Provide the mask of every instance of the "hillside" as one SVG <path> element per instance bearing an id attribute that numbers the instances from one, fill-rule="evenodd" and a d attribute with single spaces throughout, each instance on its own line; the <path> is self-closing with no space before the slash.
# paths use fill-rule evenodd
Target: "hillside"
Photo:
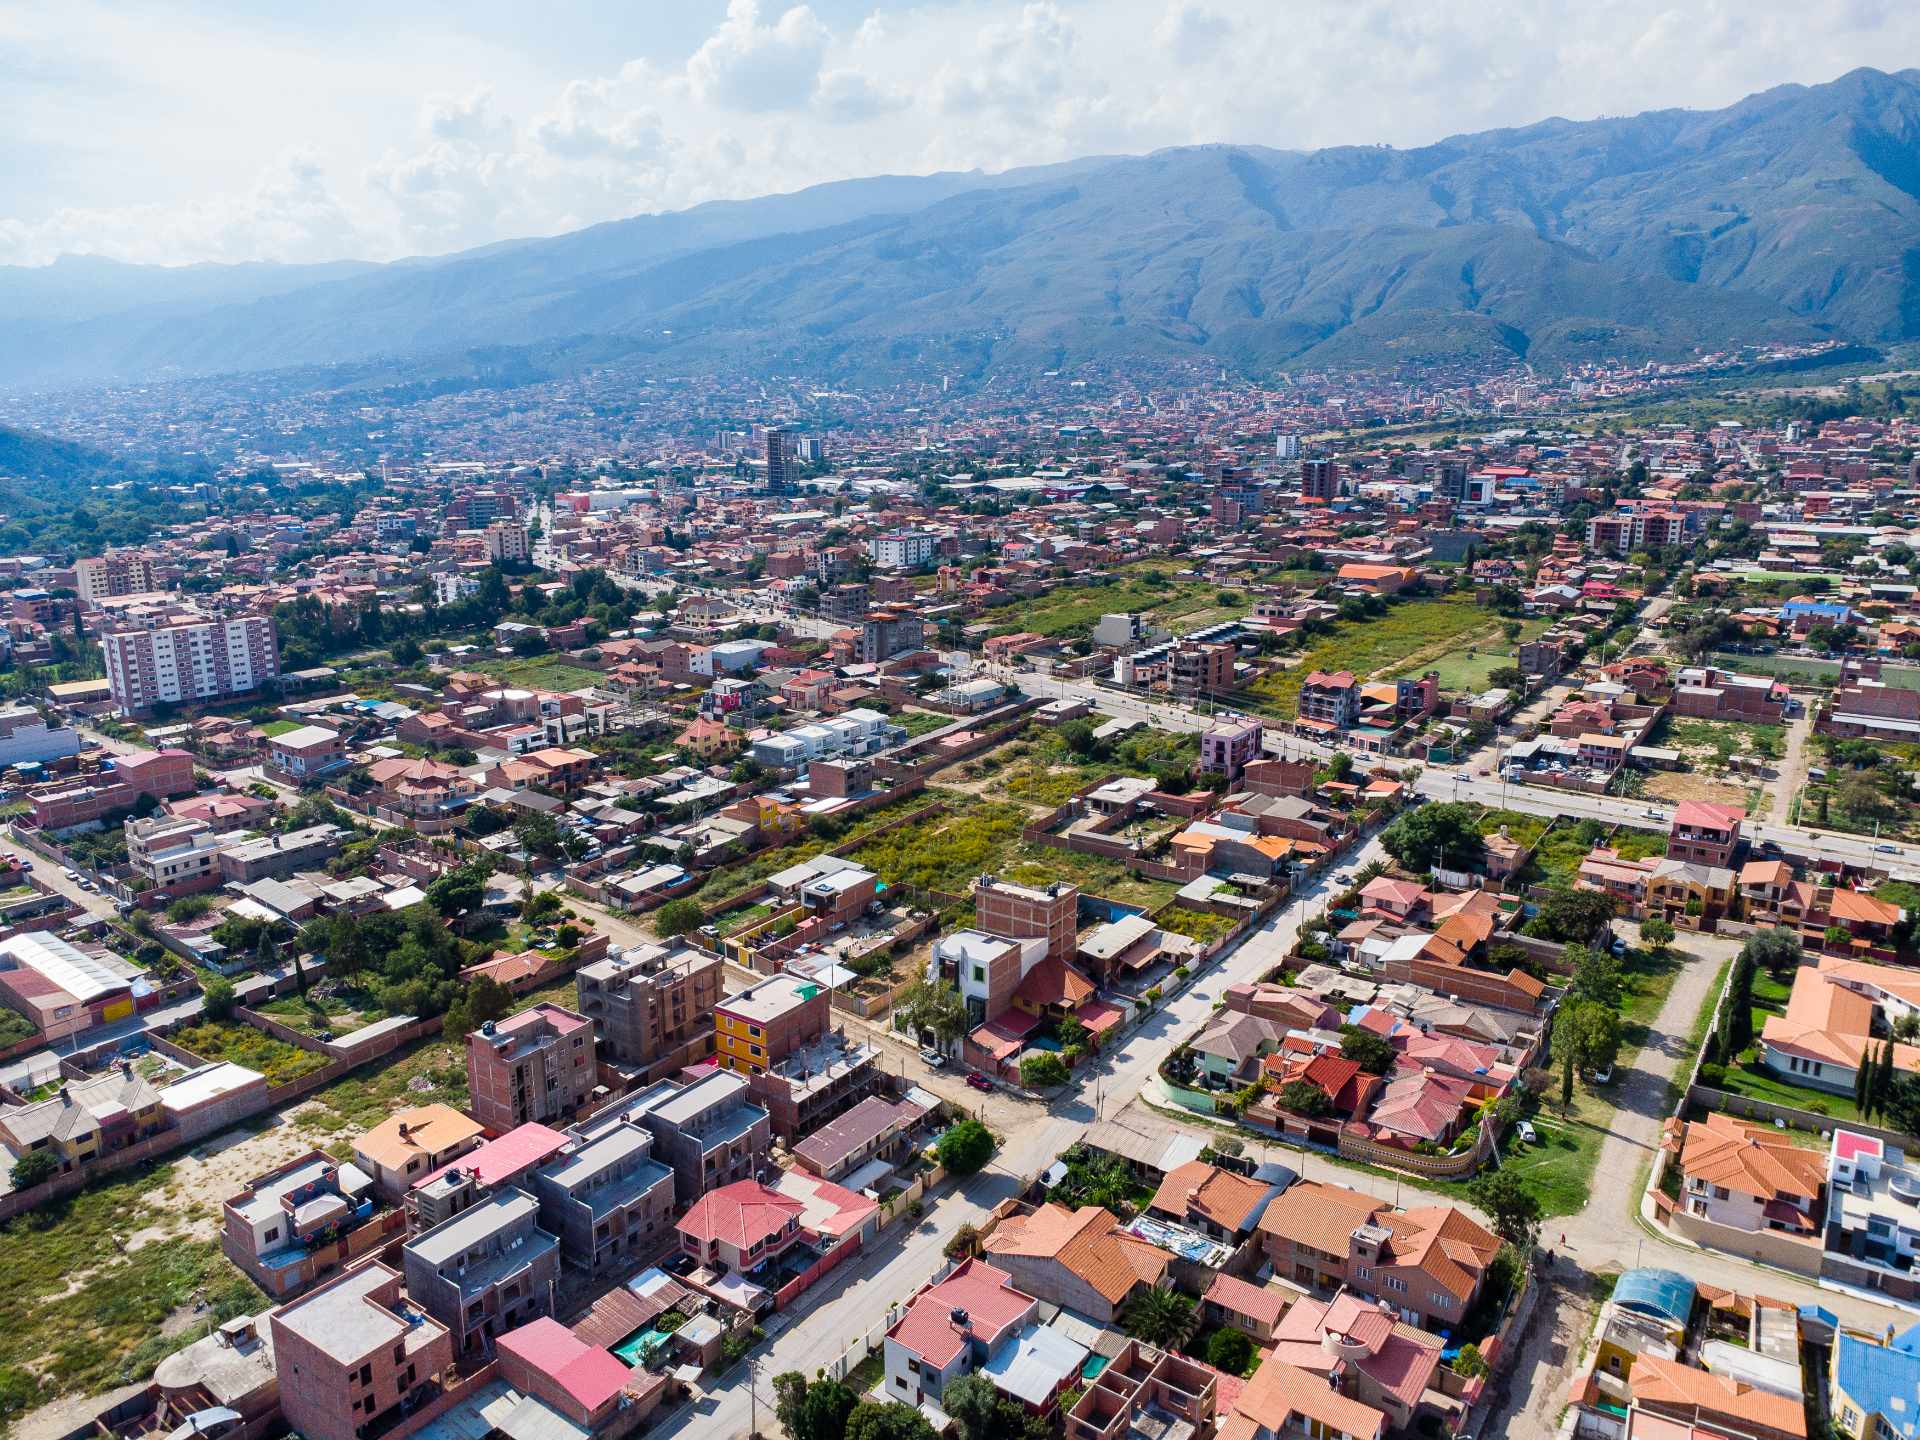
<path id="1" fill-rule="evenodd" d="M 110 274 L 97 295 L 0 270 L 0 315 L 13 317 L 0 348 L 0 384 L 257 369 L 496 346 L 541 346 L 546 357 L 634 351 L 694 362 L 773 366 L 796 360 L 871 373 L 928 363 L 966 368 L 1145 355 L 1210 357 L 1258 371 L 1289 364 L 1382 365 L 1405 360 L 1524 357 L 1551 364 L 1597 356 L 1661 357 L 1746 341 L 1836 336 L 1870 343 L 1920 338 L 1920 73 L 1860 70 L 1822 87 L 1782 86 L 1716 112 L 1669 111 L 1459 136 L 1413 150 L 1356 146 L 1302 154 L 1247 146 L 1204 146 L 1007 173 L 874 178 L 633 220 L 444 258 L 296 273 L 260 266 Z"/>

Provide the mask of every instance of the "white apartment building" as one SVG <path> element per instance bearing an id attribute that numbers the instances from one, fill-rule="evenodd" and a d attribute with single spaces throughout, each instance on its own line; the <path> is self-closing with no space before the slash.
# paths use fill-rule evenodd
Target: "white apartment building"
<path id="1" fill-rule="evenodd" d="M 0 768 L 22 763 L 43 762 L 75 755 L 79 748 L 79 739 L 76 731 L 69 727 L 49 724 L 33 707 L 24 704 L 0 708 Z"/>
<path id="2" fill-rule="evenodd" d="M 159 704 L 189 703 L 248 692 L 279 674 L 277 635 L 271 617 L 256 615 L 228 618 L 169 604 L 126 610 L 100 638 L 112 697 L 124 714 L 146 713 Z"/>
<path id="3" fill-rule="evenodd" d="M 937 550 L 937 538 L 928 533 L 896 529 L 874 537 L 870 542 L 870 556 L 877 569 L 916 569 L 932 560 Z"/>
<path id="4" fill-rule="evenodd" d="M 522 522 L 510 521 L 494 521 L 481 531 L 489 560 L 496 562 L 524 562 L 530 560 L 531 550 L 527 527 Z"/>
<path id="5" fill-rule="evenodd" d="M 83 607 L 92 608 L 102 599 L 154 591 L 159 586 L 152 558 L 140 552 L 121 550 L 79 560 L 74 566 L 76 590 Z"/>
<path id="6" fill-rule="evenodd" d="M 479 579 L 471 576 L 457 573 L 442 572 L 432 575 L 432 585 L 436 604 L 443 606 L 455 604 L 477 593 L 480 587 Z"/>

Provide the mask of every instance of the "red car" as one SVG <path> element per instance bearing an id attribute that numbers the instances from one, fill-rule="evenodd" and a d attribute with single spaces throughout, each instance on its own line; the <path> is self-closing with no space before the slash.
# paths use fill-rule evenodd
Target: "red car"
<path id="1" fill-rule="evenodd" d="M 966 1074 L 965 1083 L 970 1087 L 980 1091 L 992 1092 L 995 1088 L 994 1083 L 987 1077 L 975 1070 Z"/>

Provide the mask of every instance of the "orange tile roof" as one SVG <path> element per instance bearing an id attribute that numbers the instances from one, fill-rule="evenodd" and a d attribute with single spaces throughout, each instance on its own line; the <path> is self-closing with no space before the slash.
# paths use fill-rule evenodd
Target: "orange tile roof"
<path id="1" fill-rule="evenodd" d="M 1233 1405 L 1235 1415 L 1274 1435 L 1298 1433 L 1307 1428 L 1303 1422 L 1312 1421 L 1359 1440 L 1375 1440 L 1385 1432 L 1386 1415 L 1329 1387 L 1325 1379 L 1293 1365 L 1272 1358 L 1261 1365 Z M 1239 1427 L 1221 1426 L 1221 1440 L 1239 1432 Z"/>
<path id="2" fill-rule="evenodd" d="M 354 1144 L 355 1151 L 387 1169 L 404 1170 L 410 1159 L 439 1154 L 454 1146 L 482 1135 L 483 1127 L 465 1114 L 445 1104 L 430 1104 L 399 1111 L 360 1136 Z M 402 1124 L 407 1128 L 406 1138 L 401 1137 Z"/>
<path id="3" fill-rule="evenodd" d="M 1346 1188 L 1319 1182 L 1301 1181 L 1287 1188 L 1267 1206 L 1259 1222 L 1260 1230 L 1331 1255 L 1346 1256 L 1351 1233 L 1356 1227 L 1369 1222 L 1382 1207 L 1381 1201 Z"/>
<path id="4" fill-rule="evenodd" d="M 1628 1380 L 1634 1403 L 1693 1412 L 1697 1418 L 1726 1417 L 1747 1427 L 1760 1426 L 1798 1436 L 1806 1436 L 1804 1400 L 1782 1396 L 1651 1354 L 1637 1356 Z"/>
<path id="5" fill-rule="evenodd" d="M 1152 1245 L 1120 1231 L 1116 1217 L 1102 1207 L 1090 1206 L 1072 1210 L 1049 1202 L 1028 1216 L 1012 1216 L 1002 1221 L 982 1243 L 988 1254 L 1015 1255 L 1054 1260 L 1086 1282 L 1112 1304 L 1120 1305 L 1138 1284 L 1159 1285 L 1172 1257 Z"/>
<path id="6" fill-rule="evenodd" d="M 1716 1113 L 1704 1121 L 1686 1123 L 1680 1160 L 1683 1175 L 1769 1202 L 1787 1193 L 1810 1200 L 1817 1196 L 1825 1179 L 1825 1153 L 1792 1144 L 1764 1127 L 1746 1125 L 1728 1116 Z"/>
<path id="7" fill-rule="evenodd" d="M 1229 1232 L 1238 1232 L 1267 1195 L 1267 1185 L 1196 1160 L 1178 1166 L 1167 1174 L 1151 1202 L 1152 1207 L 1179 1218 L 1195 1214 L 1209 1219 Z"/>

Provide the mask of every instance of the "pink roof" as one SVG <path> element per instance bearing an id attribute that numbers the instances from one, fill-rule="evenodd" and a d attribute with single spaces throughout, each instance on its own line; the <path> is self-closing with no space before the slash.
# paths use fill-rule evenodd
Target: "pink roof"
<path id="1" fill-rule="evenodd" d="M 1685 800 L 1676 807 L 1673 818 L 1673 824 L 1721 829 L 1737 826 L 1744 818 L 1744 812 L 1739 807 L 1696 800 Z"/>
<path id="2" fill-rule="evenodd" d="M 480 1184 L 491 1187 L 556 1154 L 569 1141 L 566 1135 L 538 1123 L 528 1122 L 431 1172 L 415 1183 L 414 1188 L 419 1188 L 456 1169 L 477 1171 Z"/>
<path id="3" fill-rule="evenodd" d="M 1009 1273 L 975 1259 L 958 1268 L 949 1278 L 924 1290 L 911 1301 L 906 1314 L 895 1325 L 888 1336 L 941 1370 L 958 1356 L 965 1341 L 951 1319 L 954 1308 L 967 1310 L 972 1335 L 990 1348 L 1005 1330 L 1022 1321 L 1038 1301 L 1013 1287 Z"/>
<path id="4" fill-rule="evenodd" d="M 1884 1152 L 1883 1142 L 1877 1138 L 1842 1129 L 1836 1132 L 1834 1143 L 1836 1156 L 1843 1160 L 1855 1160 L 1862 1156 L 1881 1157 Z"/>
<path id="5" fill-rule="evenodd" d="M 743 1250 L 783 1233 L 789 1221 L 799 1222 L 805 1206 L 753 1180 L 742 1180 L 706 1193 L 677 1223 L 678 1230 L 700 1241 L 718 1241 Z"/>
<path id="6" fill-rule="evenodd" d="M 499 1338 L 498 1347 L 520 1358 L 533 1369 L 552 1379 L 564 1392 L 591 1412 L 621 1393 L 631 1376 L 627 1366 L 605 1349 L 586 1345 L 560 1322 L 544 1316 Z"/>

